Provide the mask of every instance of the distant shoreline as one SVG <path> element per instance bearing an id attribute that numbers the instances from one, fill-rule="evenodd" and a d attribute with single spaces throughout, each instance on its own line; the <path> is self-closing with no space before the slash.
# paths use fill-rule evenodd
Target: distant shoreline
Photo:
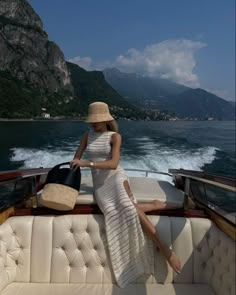
<path id="1" fill-rule="evenodd" d="M 14 119 L 0 118 L 0 122 L 72 122 L 70 121 L 79 122 L 85 122 L 84 120 L 80 119 L 75 119 L 71 118 L 63 119 Z M 127 120 L 121 119 L 116 121 L 129 121 L 136 122 L 140 121 L 153 122 L 184 122 L 182 121 L 189 122 L 212 122 L 218 121 L 216 122 L 225 121 L 236 121 L 234 120 L 218 120 L 214 119 L 214 120 L 192 119 L 186 119 L 168 120 L 138 120 L 140 119 L 135 120 L 125 119 Z"/>
<path id="2" fill-rule="evenodd" d="M 0 122 L 22 122 L 20 121 L 25 122 L 48 122 L 69 121 L 74 121 L 83 122 L 83 120 L 79 119 L 8 119 L 0 118 Z"/>

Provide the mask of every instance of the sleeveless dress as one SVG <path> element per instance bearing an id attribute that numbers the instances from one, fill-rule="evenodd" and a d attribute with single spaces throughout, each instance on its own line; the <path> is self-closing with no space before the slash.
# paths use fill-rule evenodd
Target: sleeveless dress
<path id="1" fill-rule="evenodd" d="M 95 199 L 99 207 L 104 215 L 108 248 L 113 272 L 117 283 L 120 287 L 124 287 L 144 273 L 150 273 L 152 261 L 150 254 L 150 245 L 144 235 L 136 209 L 126 191 L 123 184 L 128 178 L 122 168 L 119 165 L 116 170 L 110 169 L 99 169 L 93 168 L 91 169 L 93 181 Z M 101 133 L 91 130 L 88 135 L 88 139 L 86 151 L 89 161 L 102 161 L 111 159 L 111 146 L 110 142 L 113 132 L 109 131 Z"/>

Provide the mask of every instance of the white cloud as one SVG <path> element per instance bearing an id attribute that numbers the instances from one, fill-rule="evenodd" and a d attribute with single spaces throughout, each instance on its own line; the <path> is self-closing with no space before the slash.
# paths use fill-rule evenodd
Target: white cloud
<path id="1" fill-rule="evenodd" d="M 141 74 L 147 76 L 164 78 L 192 87 L 199 87 L 199 80 L 197 75 L 193 73 L 193 71 L 196 65 L 195 54 L 198 50 L 206 46 L 207 46 L 204 42 L 181 39 L 179 40 L 166 40 L 162 42 L 146 46 L 143 50 L 138 50 L 134 48 L 129 49 L 125 54 L 121 54 L 113 61 L 105 61 L 94 63 L 90 57 L 81 58 L 80 56 L 68 60 L 78 64 L 82 67 L 88 70 L 94 69 L 101 70 L 108 67 L 115 67 L 125 72 L 132 72 Z"/>
<path id="2" fill-rule="evenodd" d="M 91 70 L 92 58 L 90 57 L 83 57 L 77 56 L 73 58 L 68 60 L 70 62 L 78 65 L 83 68 L 87 70 Z"/>
<path id="3" fill-rule="evenodd" d="M 196 64 L 194 53 L 207 45 L 205 43 L 188 40 L 167 40 L 159 43 L 146 46 L 142 52 L 133 48 L 128 50 L 126 54 L 118 56 L 113 65 L 122 70 L 128 72 L 136 72 L 148 76 L 152 76 L 169 79 L 178 83 L 193 87 L 199 87 L 199 81 L 197 75 L 193 73 L 194 68 Z"/>

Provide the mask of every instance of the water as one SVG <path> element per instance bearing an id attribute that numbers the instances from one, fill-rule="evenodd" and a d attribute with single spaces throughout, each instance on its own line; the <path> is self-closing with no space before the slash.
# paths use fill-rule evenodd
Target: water
<path id="1" fill-rule="evenodd" d="M 192 170 L 200 170 L 217 174 L 231 176 L 235 176 L 236 172 L 235 141 L 235 122 L 212 121 L 192 122 L 182 121 L 166 122 L 162 121 L 156 122 L 150 122 L 120 121 L 119 125 L 122 136 L 121 165 L 125 168 L 133 168 L 155 170 L 166 172 L 171 168 L 176 169 L 182 168 Z M 22 168 L 51 167 L 62 162 L 66 162 L 72 159 L 80 140 L 81 135 L 88 129 L 89 125 L 82 122 L 68 121 L 48 121 L 16 122 L 11 121 L 7 122 L 0 122 L 0 171 Z"/>

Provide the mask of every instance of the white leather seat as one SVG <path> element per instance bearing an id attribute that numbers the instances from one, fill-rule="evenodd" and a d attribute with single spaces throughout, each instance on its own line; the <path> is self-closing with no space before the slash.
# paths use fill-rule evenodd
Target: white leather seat
<path id="1" fill-rule="evenodd" d="M 153 200 L 159 200 L 163 202 L 171 203 L 175 204 L 180 207 L 182 207 L 184 202 L 184 193 L 176 188 L 167 181 L 162 181 L 152 178 L 129 177 L 130 186 L 133 193 L 138 202 L 142 203 L 146 202 L 150 202 Z M 79 194 L 77 198 L 76 204 L 96 204 L 93 194 L 93 188 L 92 179 L 89 177 L 83 177 L 81 181 L 81 185 Z"/>
<path id="2" fill-rule="evenodd" d="M 215 294 L 210 286 L 203 284 L 188 285 L 186 284 L 172 284 L 160 285 L 162 284 L 155 285 L 133 284 L 127 286 L 126 288 L 122 289 L 112 284 L 56 284 L 45 284 L 35 283 L 27 284 L 17 283 L 13 283 L 6 288 L 1 294 L 2 295 L 67 295 L 135 295 L 191 295 L 215 295 Z"/>
<path id="3" fill-rule="evenodd" d="M 91 295 L 109 294 L 116 295 L 122 294 L 151 295 L 157 294 L 164 295 L 196 294 L 213 295 L 235 295 L 235 243 L 215 226 L 210 220 L 199 218 L 190 218 L 159 216 L 149 216 L 150 220 L 157 229 L 160 235 L 167 245 L 171 246 L 180 259 L 183 266 L 181 274 L 175 274 L 155 247 L 149 250 L 154 252 L 154 273 L 147 274 L 137 279 L 137 281 L 123 289 L 118 288 L 115 284 L 110 262 L 106 240 L 104 221 L 103 215 L 67 215 L 63 216 L 32 216 L 12 217 L 0 226 L 0 294 L 8 295 L 49 294 L 64 295 L 68 294 Z"/>

